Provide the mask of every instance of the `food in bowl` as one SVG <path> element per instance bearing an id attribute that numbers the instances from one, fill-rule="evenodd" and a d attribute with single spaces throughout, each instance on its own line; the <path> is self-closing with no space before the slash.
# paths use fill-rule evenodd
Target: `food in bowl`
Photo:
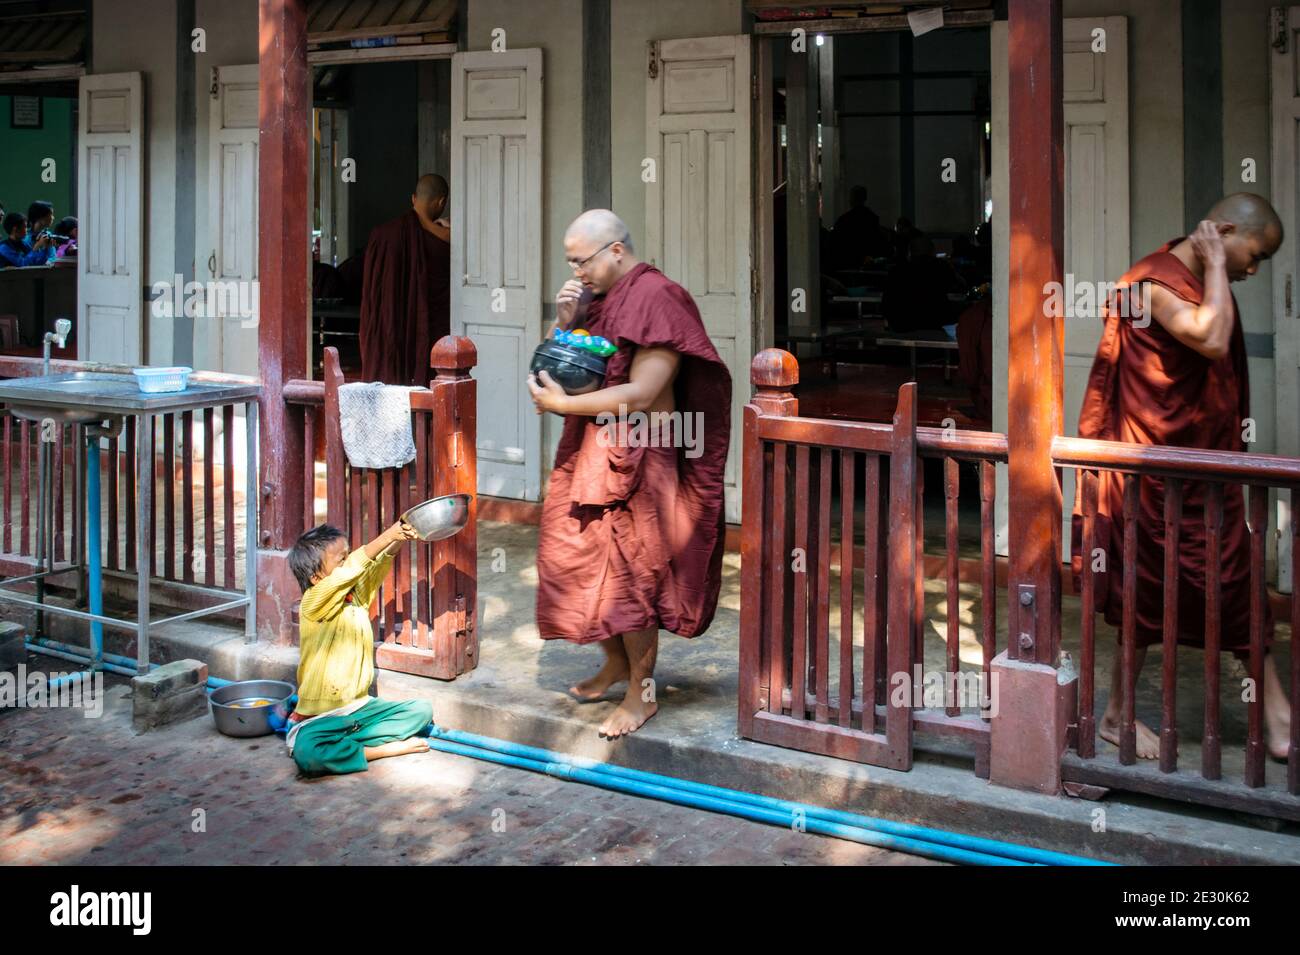
<path id="1" fill-rule="evenodd" d="M 617 351 L 617 346 L 600 336 L 593 336 L 581 328 L 569 331 L 556 328 L 554 338 L 539 345 L 535 351 L 529 370 L 534 374 L 544 370 L 570 395 L 585 394 L 603 388 L 608 358 Z"/>

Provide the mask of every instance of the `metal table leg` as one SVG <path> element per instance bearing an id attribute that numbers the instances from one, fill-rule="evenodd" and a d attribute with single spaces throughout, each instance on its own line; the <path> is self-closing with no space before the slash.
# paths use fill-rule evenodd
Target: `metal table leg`
<path id="1" fill-rule="evenodd" d="M 257 464 L 258 404 L 254 402 L 245 402 L 246 454 L 246 545 L 245 594 L 248 601 L 245 610 L 245 643 L 254 643 L 257 638 L 256 615 L 256 565 L 259 542 L 258 527 L 258 468 Z"/>
<path id="2" fill-rule="evenodd" d="M 152 462 L 150 442 L 153 426 L 153 414 L 143 413 L 137 416 L 136 443 L 136 488 L 137 496 L 136 519 L 137 621 L 137 671 L 142 675 L 149 672 L 150 568 L 150 522 L 153 511 L 153 497 Z"/>
<path id="3" fill-rule="evenodd" d="M 50 469 L 49 454 L 49 439 L 46 434 L 46 421 L 37 422 L 38 454 L 38 494 L 36 552 L 36 571 L 42 574 L 46 569 L 46 557 L 47 539 L 46 535 L 47 511 L 50 496 L 47 490 Z M 45 576 L 37 576 L 35 581 L 36 599 L 38 603 L 45 604 Z M 35 615 L 35 634 L 38 639 L 45 636 L 44 615 L 39 609 Z M 50 422 L 51 429 L 54 422 Z"/>

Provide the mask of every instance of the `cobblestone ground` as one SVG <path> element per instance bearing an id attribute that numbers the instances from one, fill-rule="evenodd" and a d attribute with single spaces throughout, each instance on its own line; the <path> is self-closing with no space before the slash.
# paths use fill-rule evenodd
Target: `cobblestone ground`
<path id="1" fill-rule="evenodd" d="M 507 864 L 928 864 L 928 860 L 606 791 L 520 770 L 435 752 L 376 761 L 366 773 L 313 781 L 299 779 L 279 737 L 238 740 L 218 735 L 207 715 L 137 737 L 131 727 L 128 681 L 110 676 L 102 718 L 87 718 L 76 709 L 11 709 L 0 711 L 0 864 L 376 864 L 399 863 Z M 45 669 L 34 657 L 28 670 Z"/>

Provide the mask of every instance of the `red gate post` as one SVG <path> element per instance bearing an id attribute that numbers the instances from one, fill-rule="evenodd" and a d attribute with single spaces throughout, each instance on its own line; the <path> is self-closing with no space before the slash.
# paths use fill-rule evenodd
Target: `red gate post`
<path id="1" fill-rule="evenodd" d="M 1059 671 L 1062 492 L 1051 456 L 1051 442 L 1062 430 L 1063 317 L 1046 310 L 1048 284 L 1062 282 L 1064 227 L 1062 33 L 1061 0 L 1009 0 L 1009 162 L 1010 188 L 1008 436 L 1009 508 L 1009 646 L 993 662 L 990 689 L 996 709 L 991 728 L 990 781 L 1004 785 L 1053 793 L 1061 791 L 1060 763 L 1074 702 L 1075 678 Z"/>
<path id="2" fill-rule="evenodd" d="M 428 423 L 428 498 L 461 493 L 471 495 L 467 525 L 453 537 L 431 543 L 430 648 L 414 647 L 399 641 L 381 643 L 376 649 L 376 666 L 449 681 L 478 666 L 477 609 L 477 533 L 476 382 L 470 373 L 477 361 L 476 349 L 471 339 L 445 335 L 432 347 L 430 363 L 437 375 L 430 383 L 433 410 Z"/>
<path id="3" fill-rule="evenodd" d="M 307 378 L 306 349 L 308 251 L 307 168 L 311 101 L 307 57 L 306 0 L 259 0 L 259 202 L 264 212 L 259 216 L 259 268 L 258 367 L 263 389 L 260 405 L 260 502 L 257 539 L 246 546 L 257 547 L 257 613 L 259 638 L 289 644 L 296 638 L 290 610 L 301 594 L 287 563 L 288 551 L 303 530 L 304 430 L 283 396 L 283 386 L 293 378 Z"/>
<path id="4" fill-rule="evenodd" d="M 755 712 L 767 708 L 770 696 L 779 699 L 783 686 L 778 685 L 774 695 L 769 690 L 769 674 L 771 667 L 767 637 L 772 615 L 764 599 L 765 592 L 780 581 L 780 560 L 766 589 L 762 578 L 770 563 L 764 559 L 764 527 L 772 510 L 772 490 L 764 476 L 770 466 L 758 438 L 758 420 L 760 416 L 786 417 L 798 415 L 798 402 L 790 390 L 798 381 L 798 362 L 791 353 L 770 347 L 761 351 L 751 361 L 751 383 L 756 391 L 743 413 L 742 473 L 741 594 L 738 711 L 738 735 L 752 739 Z"/>

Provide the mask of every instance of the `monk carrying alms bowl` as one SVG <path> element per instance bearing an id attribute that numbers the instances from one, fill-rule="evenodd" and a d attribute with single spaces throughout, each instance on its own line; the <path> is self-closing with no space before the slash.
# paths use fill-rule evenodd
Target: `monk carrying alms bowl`
<path id="1" fill-rule="evenodd" d="M 590 210 L 574 221 L 565 234 L 565 252 L 574 276 L 557 294 L 557 328 L 571 329 L 581 298 L 593 296 L 582 328 L 618 346 L 608 357 L 601 388 L 573 394 L 544 369 L 530 375 L 527 383 L 539 414 L 551 411 L 566 417 L 541 519 L 538 549 L 537 622 L 541 638 L 600 644 L 605 659 L 598 673 L 568 690 L 581 703 L 600 701 L 615 684 L 628 683 L 623 699 L 600 725 L 599 734 L 613 739 L 635 731 L 657 712 L 654 672 L 660 629 L 690 638 L 705 633 L 712 620 L 719 596 L 724 538 L 724 474 L 730 431 L 731 379 L 687 290 L 636 258 L 626 225 L 609 210 Z M 651 428 L 627 427 L 628 418 L 649 419 Z M 687 447 L 689 434 L 699 437 L 699 446 Z"/>

